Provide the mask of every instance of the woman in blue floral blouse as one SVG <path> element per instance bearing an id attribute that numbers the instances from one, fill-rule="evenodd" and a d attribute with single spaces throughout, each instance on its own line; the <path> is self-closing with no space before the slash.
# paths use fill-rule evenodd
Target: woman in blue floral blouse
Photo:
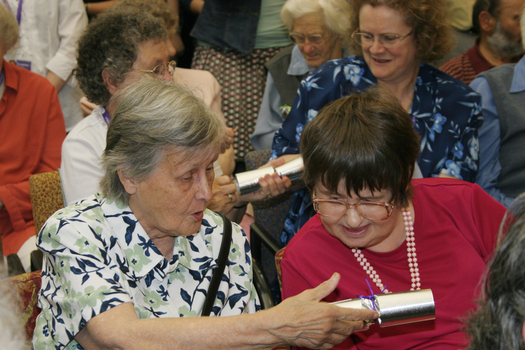
<path id="1" fill-rule="evenodd" d="M 479 149 L 477 131 L 483 121 L 480 108 L 480 96 L 464 84 L 424 62 L 432 62 L 444 56 L 452 47 L 452 36 L 448 21 L 446 3 L 442 0 L 353 0 L 352 40 L 351 49 L 358 55 L 330 61 L 323 65 L 312 75 L 303 80 L 289 115 L 274 137 L 272 158 L 299 153 L 299 140 L 304 126 L 310 122 L 327 103 L 347 95 L 360 92 L 376 84 L 384 86 L 392 91 L 412 118 L 413 126 L 421 137 L 420 154 L 417 161 L 423 177 L 452 177 L 473 182 L 477 174 Z M 315 214 L 307 190 L 303 189 L 296 194 L 283 230 L 282 243 L 286 244 L 304 223 Z"/>
<path id="2" fill-rule="evenodd" d="M 367 310 L 351 310 L 317 302 L 334 290 L 339 279 L 337 275 L 319 286 L 273 308 L 259 312 L 260 306 L 253 286 L 250 247 L 246 237 L 238 225 L 233 225 L 228 258 L 210 316 L 235 316 L 231 317 L 193 317 L 201 314 L 221 245 L 224 227 L 221 217 L 206 209 L 206 203 L 212 198 L 213 162 L 217 159 L 224 130 L 221 122 L 202 101 L 185 88 L 146 75 L 117 93 L 114 115 L 108 128 L 107 143 L 102 162 L 105 173 L 101 181 L 102 194 L 96 194 L 56 213 L 48 220 L 38 237 L 38 245 L 45 253 L 39 304 L 42 309 L 37 321 L 33 342 L 34 349 L 169 349 L 253 349 L 283 344 L 328 348 L 343 341 L 351 332 L 364 327 L 363 321 L 378 317 L 378 313 Z M 279 176 L 260 178 L 261 190 L 252 195 L 253 199 L 279 194 Z"/>

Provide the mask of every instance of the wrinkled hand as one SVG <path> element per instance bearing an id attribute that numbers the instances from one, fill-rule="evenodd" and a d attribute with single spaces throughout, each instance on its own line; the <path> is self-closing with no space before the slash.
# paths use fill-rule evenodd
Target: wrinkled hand
<path id="1" fill-rule="evenodd" d="M 226 150 L 230 148 L 234 141 L 234 137 L 236 130 L 232 128 L 227 127 L 224 129 L 226 129 L 224 137 L 222 141 L 220 149 L 220 153 L 224 153 Z"/>
<path id="2" fill-rule="evenodd" d="M 335 273 L 332 277 L 315 288 L 307 290 L 297 296 L 286 299 L 274 308 L 267 310 L 274 313 L 271 319 L 276 320 L 270 330 L 273 335 L 288 345 L 318 349 L 329 349 L 345 340 L 351 333 L 365 328 L 363 321 L 377 319 L 380 315 L 375 311 L 362 309 L 362 310 L 342 308 L 328 303 L 319 302 L 335 289 L 341 276 Z"/>
<path id="3" fill-rule="evenodd" d="M 237 190 L 236 186 L 228 175 L 223 175 L 214 179 L 212 190 L 213 197 L 207 204 L 207 208 L 213 211 L 219 212 L 224 214 L 230 211 L 233 207 L 238 199 Z"/>

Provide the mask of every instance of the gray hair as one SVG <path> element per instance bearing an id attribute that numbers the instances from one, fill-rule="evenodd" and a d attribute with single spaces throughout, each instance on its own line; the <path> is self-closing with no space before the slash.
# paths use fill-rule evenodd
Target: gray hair
<path id="1" fill-rule="evenodd" d="M 130 85 L 119 90 L 112 99 L 111 104 L 115 109 L 107 132 L 107 144 L 102 159 L 102 165 L 105 173 L 100 182 L 101 192 L 108 198 L 128 204 L 129 197 L 118 177 L 118 171 L 122 170 L 126 177 L 143 180 L 150 176 L 160 163 L 166 149 L 177 149 L 188 159 L 209 150 L 215 149 L 219 150 L 224 131 L 224 125 L 202 100 L 193 95 L 188 89 L 182 86 L 144 75 Z"/>
<path id="2" fill-rule="evenodd" d="M 351 17 L 351 12 L 349 4 L 346 0 L 287 0 L 283 6 L 281 12 L 281 19 L 290 32 L 293 30 L 293 20 L 314 13 L 319 15 L 325 26 L 331 33 L 341 36 L 344 42 L 350 37 Z"/>
<path id="3" fill-rule="evenodd" d="M 524 203 L 525 194 L 521 194 L 514 202 L 505 216 L 500 229 L 499 238 L 504 237 L 496 249 L 484 280 L 485 284 L 484 293 L 479 309 L 468 319 L 468 331 L 472 341 L 467 349 L 483 350 L 508 349 L 525 350 L 525 344 L 522 331 L 525 319 L 525 207 Z"/>
<path id="4" fill-rule="evenodd" d="M 102 76 L 102 72 L 107 68 L 111 79 L 117 83 L 122 83 L 138 56 L 139 48 L 141 44 L 152 40 L 156 42 L 165 41 L 167 37 L 167 30 L 162 20 L 148 13 L 134 8 L 129 7 L 113 9 L 101 14 L 91 23 L 79 40 L 76 74 L 77 79 L 83 92 L 91 102 L 101 105 L 106 106 L 111 97 Z"/>
<path id="5" fill-rule="evenodd" d="M 0 37 L 4 46 L 5 53 L 15 46 L 18 41 L 19 37 L 19 27 L 16 20 L 14 16 L 7 8 L 4 4 L 0 4 Z"/>
<path id="6" fill-rule="evenodd" d="M 179 27 L 179 17 L 171 13 L 165 0 L 121 0 L 116 3 L 113 8 L 116 9 L 130 7 L 138 9 L 144 12 L 150 13 L 155 17 L 163 20 L 168 30 Z"/>

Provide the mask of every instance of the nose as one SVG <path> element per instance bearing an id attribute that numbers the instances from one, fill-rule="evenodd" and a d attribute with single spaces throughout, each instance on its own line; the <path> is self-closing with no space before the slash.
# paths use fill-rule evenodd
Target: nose
<path id="1" fill-rule="evenodd" d="M 385 51 L 385 47 L 380 43 L 379 39 L 374 38 L 374 42 L 372 44 L 369 48 L 369 51 L 372 53 L 380 53 L 384 51 Z"/>
<path id="2" fill-rule="evenodd" d="M 309 53 L 313 51 L 314 50 L 314 46 L 308 41 L 306 40 L 304 44 L 303 45 L 303 51 L 307 53 Z"/>
<path id="3" fill-rule="evenodd" d="M 205 175 L 199 176 L 199 178 L 195 184 L 197 188 L 195 196 L 196 199 L 203 199 L 207 202 L 208 202 L 212 199 L 213 195 L 212 187 L 213 181 L 213 176 L 211 179 L 204 174 Z"/>
<path id="4" fill-rule="evenodd" d="M 162 76 L 162 80 L 169 82 L 173 81 L 173 76 L 170 74 L 169 69 L 166 68 L 164 72 L 164 75 Z"/>
<path id="5" fill-rule="evenodd" d="M 348 226 L 352 228 L 356 228 L 360 227 L 364 219 L 357 211 L 355 207 L 350 207 L 345 214 L 345 222 Z"/>

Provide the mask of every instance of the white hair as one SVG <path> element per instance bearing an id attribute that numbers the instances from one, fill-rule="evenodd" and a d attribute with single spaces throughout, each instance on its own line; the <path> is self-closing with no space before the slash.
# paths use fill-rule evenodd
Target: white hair
<path id="1" fill-rule="evenodd" d="M 305 16 L 305 15 L 314 13 L 319 15 L 328 30 L 344 39 L 350 36 L 351 13 L 350 6 L 346 0 L 287 0 L 283 6 L 281 12 L 281 19 L 290 32 L 293 30 L 293 20 Z"/>

